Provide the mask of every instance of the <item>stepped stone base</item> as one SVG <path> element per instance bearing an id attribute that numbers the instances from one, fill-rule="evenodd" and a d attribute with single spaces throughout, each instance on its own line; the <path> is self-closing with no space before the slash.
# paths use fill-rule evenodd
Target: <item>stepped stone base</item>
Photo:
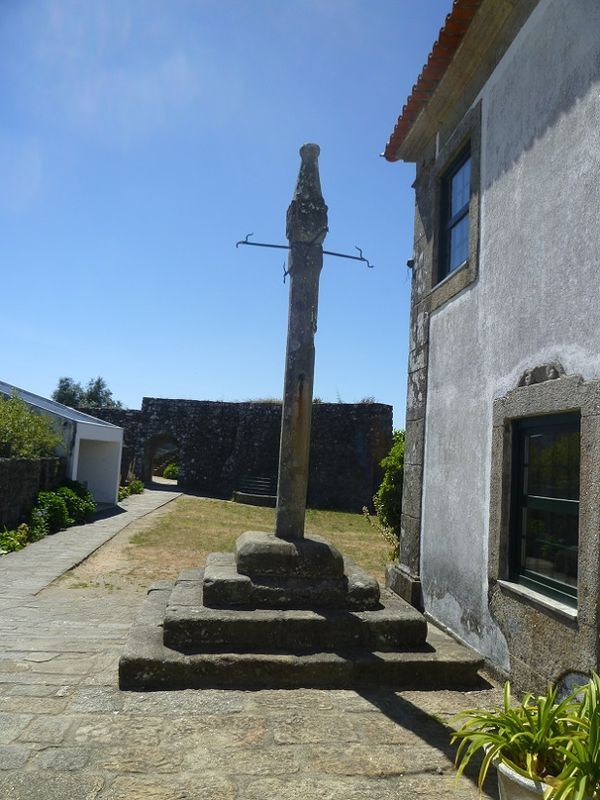
<path id="1" fill-rule="evenodd" d="M 379 607 L 380 590 L 376 580 L 361 569 L 349 559 L 342 559 L 340 576 L 321 578 L 289 577 L 281 575 L 248 575 L 240 573 L 235 560 L 235 555 L 230 553 L 213 553 L 208 556 L 203 583 L 203 601 L 205 605 L 214 608 L 331 608 L 374 609 Z"/>
<path id="2" fill-rule="evenodd" d="M 164 642 L 167 647 L 189 653 L 213 649 L 225 652 L 267 652 L 300 653 L 355 648 L 382 650 L 422 646 L 428 630 L 424 617 L 389 591 L 375 609 L 352 611 L 342 607 L 337 609 L 269 608 L 210 608 L 203 599 L 202 570 L 188 571 L 172 586 L 164 616 L 163 631 Z M 209 588 L 205 576 L 204 593 Z"/>
<path id="3" fill-rule="evenodd" d="M 287 541 L 266 533 L 246 532 L 237 539 L 235 553 L 217 553 L 209 555 L 206 570 L 184 570 L 175 583 L 162 582 L 151 588 L 119 664 L 120 686 L 129 689 L 169 689 L 235 686 L 239 688 L 332 687 L 432 687 L 473 685 L 481 660 L 440 633 L 427 642 L 427 624 L 422 614 L 388 589 L 380 591 L 378 582 L 320 538 Z"/>
<path id="4" fill-rule="evenodd" d="M 482 664 L 482 658 L 434 628 L 430 628 L 427 640 L 416 649 L 410 647 L 393 651 L 371 651 L 360 648 L 305 653 L 204 651 L 193 655 L 164 646 L 162 626 L 173 585 L 165 582 L 152 588 L 133 628 L 119 666 L 120 687 L 124 689 L 145 690 L 171 690 L 191 688 L 386 688 L 395 690 L 410 689 L 472 688 L 482 684 L 477 672 Z"/>

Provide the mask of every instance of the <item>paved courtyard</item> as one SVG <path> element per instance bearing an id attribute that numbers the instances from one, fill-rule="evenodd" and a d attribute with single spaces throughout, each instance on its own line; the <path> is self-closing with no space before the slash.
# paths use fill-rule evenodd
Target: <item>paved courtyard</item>
<path id="1" fill-rule="evenodd" d="M 5 800 L 200 800 L 247 800 L 307 798 L 314 800 L 410 800 L 414 798 L 479 798 L 472 774 L 455 783 L 446 719 L 460 709 L 500 700 L 497 688 L 471 692 L 369 692 L 304 690 L 230 691 L 209 690 L 146 693 L 120 692 L 117 685 L 117 664 L 130 625 L 139 607 L 139 596 L 107 586 L 100 592 L 79 592 L 59 577 L 123 528 L 177 496 L 157 489 L 125 501 L 126 510 L 79 528 L 72 528 L 0 560 L 0 799 Z M 492 785 L 485 798 L 497 798 Z"/>

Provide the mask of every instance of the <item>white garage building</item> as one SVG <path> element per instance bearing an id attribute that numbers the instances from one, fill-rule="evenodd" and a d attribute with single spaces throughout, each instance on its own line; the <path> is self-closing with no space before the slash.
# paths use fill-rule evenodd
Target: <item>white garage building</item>
<path id="1" fill-rule="evenodd" d="M 0 394 L 7 396 L 16 395 L 37 411 L 51 417 L 55 428 L 62 438 L 63 444 L 59 454 L 67 458 L 67 477 L 82 483 L 91 491 L 97 503 L 117 504 L 123 437 L 123 429 L 95 417 L 1 381 L 0 382 Z"/>

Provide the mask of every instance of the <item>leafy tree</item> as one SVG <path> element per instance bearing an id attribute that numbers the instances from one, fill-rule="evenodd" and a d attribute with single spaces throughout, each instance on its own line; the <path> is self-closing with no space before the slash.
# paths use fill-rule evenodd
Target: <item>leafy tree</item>
<path id="1" fill-rule="evenodd" d="M 47 416 L 37 413 L 15 394 L 8 398 L 0 398 L 0 456 L 16 458 L 39 458 L 53 455 L 55 447 L 61 442 L 61 437 L 55 432 L 51 421 Z"/>
<path id="2" fill-rule="evenodd" d="M 52 399 L 70 407 L 91 408 L 122 408 L 121 402 L 113 399 L 112 392 L 109 388 L 104 378 L 99 376 L 89 380 L 85 388 L 78 382 L 69 377 L 60 377 L 57 388 L 52 395 Z"/>
<path id="3" fill-rule="evenodd" d="M 83 398 L 84 391 L 80 383 L 76 383 L 72 378 L 68 377 L 59 378 L 57 389 L 52 393 L 52 399 L 69 407 L 79 407 Z"/>

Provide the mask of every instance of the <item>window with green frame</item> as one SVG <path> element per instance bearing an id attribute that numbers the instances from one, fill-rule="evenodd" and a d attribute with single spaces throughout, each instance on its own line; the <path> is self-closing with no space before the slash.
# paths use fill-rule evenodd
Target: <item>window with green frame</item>
<path id="1" fill-rule="evenodd" d="M 580 431 L 580 416 L 576 412 L 522 419 L 513 423 L 513 480 L 511 526 L 511 554 L 512 578 L 520 583 L 571 605 L 576 605 L 577 592 L 579 517 Z"/>

